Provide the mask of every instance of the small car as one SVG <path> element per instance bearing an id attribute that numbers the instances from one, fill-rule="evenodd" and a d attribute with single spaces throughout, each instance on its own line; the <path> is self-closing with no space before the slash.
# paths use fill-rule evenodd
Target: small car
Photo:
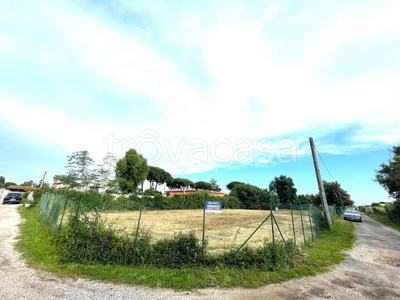
<path id="1" fill-rule="evenodd" d="M 11 192 L 5 196 L 3 200 L 3 204 L 8 203 L 17 203 L 17 204 L 21 203 L 22 199 L 22 194 L 20 193 Z"/>
<path id="2" fill-rule="evenodd" d="M 344 220 L 348 220 L 353 221 L 362 222 L 362 217 L 360 213 L 357 210 L 353 209 L 346 209 L 344 213 Z"/>

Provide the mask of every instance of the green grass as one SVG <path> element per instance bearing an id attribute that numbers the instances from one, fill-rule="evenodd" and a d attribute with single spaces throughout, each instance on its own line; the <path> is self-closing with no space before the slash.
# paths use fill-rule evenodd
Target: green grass
<path id="1" fill-rule="evenodd" d="M 386 213 L 376 213 L 372 214 L 367 212 L 362 212 L 367 215 L 373 219 L 389 227 L 398 231 L 400 231 L 400 225 L 397 224 L 390 220 Z"/>
<path id="2" fill-rule="evenodd" d="M 51 236 L 47 228 L 41 221 L 36 209 L 28 209 L 22 206 L 18 208 L 22 219 L 20 226 L 20 234 L 17 249 L 22 253 L 29 266 L 56 273 L 60 276 L 77 277 L 85 277 L 96 280 L 102 280 L 110 282 L 156 287 L 171 288 L 177 290 L 186 290 L 210 287 L 236 287 L 255 288 L 295 278 L 314 275 L 329 270 L 329 267 L 342 261 L 346 256 L 346 251 L 352 247 L 354 238 L 353 231 L 353 224 L 339 219 L 335 221 L 333 230 L 321 232 L 321 238 L 308 245 L 301 254 L 297 256 L 293 267 L 282 270 L 270 272 L 253 269 L 217 268 L 182 269 L 178 270 L 168 269 L 160 269 L 149 267 L 132 267 L 93 265 L 65 264 L 59 263 L 57 254 L 51 240 Z"/>

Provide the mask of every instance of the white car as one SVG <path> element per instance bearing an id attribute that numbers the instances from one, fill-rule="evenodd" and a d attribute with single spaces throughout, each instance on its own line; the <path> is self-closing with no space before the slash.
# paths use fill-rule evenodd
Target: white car
<path id="1" fill-rule="evenodd" d="M 357 210 L 353 209 L 346 209 L 344 213 L 344 220 L 346 220 L 362 222 L 362 217 L 360 213 Z"/>

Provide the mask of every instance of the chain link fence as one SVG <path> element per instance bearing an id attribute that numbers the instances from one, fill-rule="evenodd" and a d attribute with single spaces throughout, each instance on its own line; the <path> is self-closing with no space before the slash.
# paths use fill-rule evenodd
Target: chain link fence
<path id="1" fill-rule="evenodd" d="M 168 232 L 161 236 L 172 236 L 180 232 L 194 231 L 199 238 L 203 236 L 207 241 L 207 245 L 203 243 L 203 250 L 209 250 L 219 252 L 229 249 L 235 248 L 239 251 L 246 246 L 254 247 L 260 246 L 267 241 L 271 243 L 292 241 L 296 247 L 300 249 L 316 239 L 325 225 L 322 211 L 320 206 L 294 204 L 288 203 L 271 203 L 267 209 L 250 211 L 255 215 L 244 216 L 242 220 L 237 220 L 241 210 L 225 209 L 221 215 L 209 214 L 203 219 L 200 213 L 195 216 L 188 216 L 190 225 L 183 227 L 167 226 L 165 216 L 170 214 L 168 222 L 175 222 L 179 215 L 185 211 L 165 210 L 158 214 L 153 210 L 146 210 L 146 201 L 142 200 L 140 210 L 132 210 L 133 203 L 126 201 L 127 210 L 122 210 L 117 213 L 98 208 L 89 210 L 82 204 L 82 197 L 72 198 L 66 195 L 42 194 L 39 204 L 39 210 L 43 220 L 54 232 L 60 231 L 69 218 L 96 213 L 101 215 L 103 219 L 115 215 L 119 216 L 110 220 L 120 230 L 123 225 L 132 235 L 135 240 L 140 228 L 152 224 L 159 224 L 164 227 L 169 227 Z M 338 214 L 338 207 L 329 206 L 329 210 L 332 217 Z M 127 227 L 124 218 L 131 218 Z M 157 227 L 152 231 L 157 235 Z"/>

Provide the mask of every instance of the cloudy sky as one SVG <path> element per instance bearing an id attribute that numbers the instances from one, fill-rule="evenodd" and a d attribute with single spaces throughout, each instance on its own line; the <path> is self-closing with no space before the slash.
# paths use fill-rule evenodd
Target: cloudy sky
<path id="1" fill-rule="evenodd" d="M 176 177 L 184 177 L 194 181 L 216 179 L 222 188 L 235 179 L 265 188 L 275 176 L 291 176 L 299 193 L 317 193 L 318 189 L 310 150 L 309 137 L 313 137 L 320 158 L 319 162 L 323 179 L 340 183 L 359 204 L 388 200 L 387 193 L 372 179 L 379 164 L 389 159 L 391 147 L 400 143 L 400 120 L 398 113 L 400 86 L 400 1 L 320 1 L 229 1 L 97 1 L 93 0 L 25 1 L 0 1 L 0 175 L 18 183 L 31 179 L 38 182 L 47 170 L 46 181 L 51 183 L 53 175 L 66 173 L 67 157 L 75 151 L 87 150 L 98 163 L 110 151 L 120 159 L 129 148 L 135 148 L 148 159 L 149 164 L 163 168 Z"/>

